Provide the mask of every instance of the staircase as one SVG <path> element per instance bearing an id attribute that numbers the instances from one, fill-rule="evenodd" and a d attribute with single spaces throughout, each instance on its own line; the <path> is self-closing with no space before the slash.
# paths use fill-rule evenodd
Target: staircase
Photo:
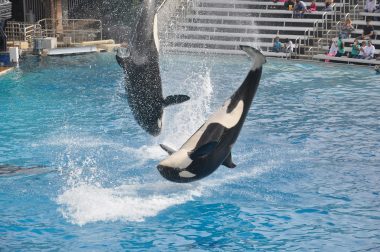
<path id="1" fill-rule="evenodd" d="M 273 44 L 273 39 L 277 36 L 283 41 L 288 39 L 296 44 L 296 53 L 297 57 L 304 55 L 307 50 L 313 45 L 315 38 L 322 36 L 324 32 L 331 28 L 331 24 L 336 22 L 338 10 L 327 12 L 321 11 L 324 5 L 322 1 L 317 3 L 318 11 L 311 13 L 306 13 L 302 19 L 293 18 L 293 12 L 288 10 L 284 9 L 283 4 L 265 0 L 194 0 L 187 2 L 186 10 L 183 15 L 178 15 L 171 30 L 167 31 L 163 50 L 168 51 L 237 54 L 243 53 L 239 50 L 239 45 L 243 44 L 260 48 L 267 56 L 286 57 L 290 55 L 283 53 L 278 53 L 270 52 Z M 339 9 L 342 5 L 339 3 L 334 6 Z"/>

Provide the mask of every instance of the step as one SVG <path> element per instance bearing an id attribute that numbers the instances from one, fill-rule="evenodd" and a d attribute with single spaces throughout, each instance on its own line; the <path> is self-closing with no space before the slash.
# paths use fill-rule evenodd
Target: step
<path id="1" fill-rule="evenodd" d="M 354 25 L 366 25 L 366 21 L 364 20 L 355 20 L 351 23 Z M 380 26 L 380 21 L 373 21 L 371 22 L 373 26 Z"/>
<path id="2" fill-rule="evenodd" d="M 325 60 L 329 60 L 342 62 L 351 63 L 358 63 L 376 65 L 380 65 L 380 61 L 379 61 L 375 59 L 369 60 L 361 59 L 357 59 L 345 57 L 336 57 L 328 56 L 323 54 L 313 55 L 313 59 Z"/>
<path id="3" fill-rule="evenodd" d="M 167 42 L 169 43 L 176 44 L 180 43 L 184 44 L 199 45 L 209 45 L 214 46 L 212 45 L 227 46 L 232 46 L 237 48 L 240 45 L 245 45 L 257 47 L 271 48 L 273 47 L 273 43 L 269 42 L 253 41 L 247 42 L 249 41 L 240 42 L 242 41 L 233 41 L 213 40 L 192 39 L 168 39 Z M 298 48 L 298 44 L 294 44 L 295 48 Z"/>
<path id="4" fill-rule="evenodd" d="M 296 35 L 286 35 L 288 34 L 280 35 L 267 34 L 251 33 L 237 33 L 217 32 L 212 32 L 192 31 L 178 31 L 174 34 L 183 35 L 206 36 L 219 37 L 243 38 L 254 38 L 252 39 L 258 38 L 258 39 L 262 38 L 269 39 L 273 39 L 277 36 L 281 39 L 290 39 L 295 40 L 299 38 L 304 38 L 304 36 Z"/>
<path id="5" fill-rule="evenodd" d="M 345 48 L 345 52 L 350 52 L 352 51 L 352 47 L 343 47 Z M 322 46 L 322 49 L 326 51 L 328 51 L 330 47 L 331 46 Z M 378 49 L 375 50 L 375 55 L 379 55 L 380 54 L 380 50 Z"/>
<path id="6" fill-rule="evenodd" d="M 217 4 L 234 5 L 232 6 L 241 5 L 253 5 L 272 6 L 276 6 L 280 7 L 284 6 L 284 3 L 280 2 L 275 3 L 271 1 L 243 1 L 221 0 L 198 0 L 197 3 L 202 4 L 206 3 L 209 4 L 213 4 L 211 3 Z M 319 7 L 323 7 L 325 6 L 324 2 L 316 2 L 316 5 Z M 336 3 L 337 8 L 344 5 L 341 3 Z M 311 3 L 305 2 L 305 3 L 308 7 L 310 4 Z"/>
<path id="7" fill-rule="evenodd" d="M 364 12 L 360 12 L 359 15 L 362 16 L 376 17 L 380 17 L 380 13 L 374 13 Z"/>
<path id="8" fill-rule="evenodd" d="M 345 43 L 352 43 L 354 42 L 354 38 L 349 38 L 347 39 L 343 39 L 341 40 Z M 380 45 L 380 40 L 371 40 L 372 44 L 375 45 Z M 363 40 L 358 40 L 361 41 Z"/>
<path id="9" fill-rule="evenodd" d="M 285 27 L 286 22 L 287 23 L 305 23 L 312 24 L 315 22 L 321 22 L 324 20 L 318 19 L 310 19 L 306 18 L 300 19 L 286 18 L 282 18 L 260 17 L 239 17 L 227 16 L 207 15 L 187 15 L 186 18 L 196 20 L 219 20 L 223 22 L 224 20 L 237 21 L 245 21 L 266 22 L 270 22 L 283 23 Z"/>
<path id="10" fill-rule="evenodd" d="M 194 48 L 174 47 L 165 47 L 164 49 L 165 51 L 176 52 L 200 53 L 211 54 L 223 54 L 242 55 L 246 55 L 246 53 L 239 49 L 235 50 L 221 49 L 201 48 Z M 278 53 L 266 51 L 260 51 L 267 57 L 273 57 L 286 58 L 290 55 L 287 53 Z"/>
<path id="11" fill-rule="evenodd" d="M 256 14 L 284 14 L 293 15 L 293 11 L 286 10 L 266 9 L 255 9 L 235 8 L 224 8 L 204 7 L 195 7 L 191 9 L 197 13 L 202 12 L 217 12 L 221 13 L 225 12 L 227 15 L 231 13 L 237 14 L 235 13 Z M 304 14 L 304 18 L 311 15 L 318 15 L 322 16 L 325 12 L 328 15 L 333 15 L 336 13 L 332 12 L 317 11 L 310 13 L 306 13 Z"/>
<path id="12" fill-rule="evenodd" d="M 199 23 L 181 23 L 178 25 L 185 27 L 203 27 L 210 28 L 227 29 L 231 28 L 232 29 L 246 29 L 265 30 L 286 31 L 300 31 L 304 32 L 311 29 L 310 27 L 296 27 L 276 26 L 266 26 L 254 25 L 256 26 L 248 25 L 240 25 L 220 24 Z"/>

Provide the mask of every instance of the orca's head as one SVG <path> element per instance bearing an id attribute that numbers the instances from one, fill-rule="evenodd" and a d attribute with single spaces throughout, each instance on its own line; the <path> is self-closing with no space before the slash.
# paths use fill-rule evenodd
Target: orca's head
<path id="1" fill-rule="evenodd" d="M 188 170 L 191 170 L 193 161 L 189 158 L 187 150 L 181 149 L 160 162 L 157 168 L 161 175 L 168 180 L 173 182 L 182 183 L 190 182 L 199 179 L 197 175 Z"/>

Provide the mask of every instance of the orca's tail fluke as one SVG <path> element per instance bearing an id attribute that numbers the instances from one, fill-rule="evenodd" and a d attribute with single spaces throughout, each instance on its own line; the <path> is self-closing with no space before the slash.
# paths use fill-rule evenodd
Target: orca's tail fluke
<path id="1" fill-rule="evenodd" d="M 240 45 L 240 49 L 246 52 L 250 57 L 252 61 L 252 70 L 255 70 L 261 67 L 262 67 L 262 65 L 266 63 L 266 57 L 258 50 L 252 47 L 243 45 Z"/>

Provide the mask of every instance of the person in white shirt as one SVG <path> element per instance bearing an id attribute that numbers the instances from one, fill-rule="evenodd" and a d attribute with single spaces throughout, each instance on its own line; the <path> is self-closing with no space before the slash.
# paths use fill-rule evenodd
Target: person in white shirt
<path id="1" fill-rule="evenodd" d="M 371 41 L 369 39 L 367 47 L 364 49 L 364 53 L 365 59 L 373 59 L 374 57 L 375 52 L 375 48 Z"/>
<path id="2" fill-rule="evenodd" d="M 360 49 L 359 57 L 357 58 L 364 59 L 373 59 L 374 57 L 375 52 L 375 48 L 372 43 L 371 41 L 368 41 L 367 45 L 365 45 L 365 41 L 362 42 L 362 47 Z"/>

